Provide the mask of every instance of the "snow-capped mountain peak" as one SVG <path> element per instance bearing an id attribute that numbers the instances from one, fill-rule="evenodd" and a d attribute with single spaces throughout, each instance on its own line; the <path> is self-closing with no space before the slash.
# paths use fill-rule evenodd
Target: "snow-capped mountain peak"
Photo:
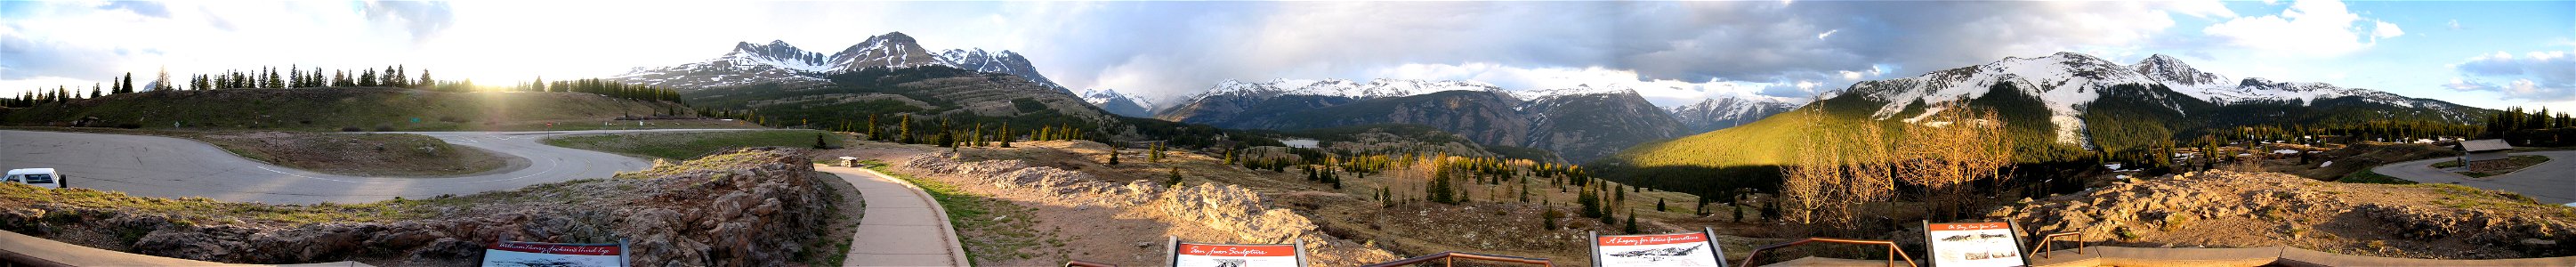
<path id="1" fill-rule="evenodd" d="M 1360 99 L 1390 98 L 1459 90 L 1501 92 L 1501 88 L 1491 84 L 1474 81 L 1435 81 L 1400 79 L 1373 79 L 1365 83 L 1339 79 L 1326 79 L 1318 80 L 1281 78 L 1265 82 L 1248 82 L 1237 80 L 1226 80 L 1220 82 L 1208 90 L 1188 99 L 1192 101 L 1214 95 L 1238 95 L 1262 97 L 1273 97 L 1287 95 L 1333 96 Z"/>
<path id="2" fill-rule="evenodd" d="M 822 77 L 828 74 L 872 68 L 906 68 L 926 66 L 944 66 L 974 71 L 1015 75 L 1045 86 L 1065 90 L 1061 86 L 1042 75 L 1020 54 L 1010 51 L 989 51 L 978 48 L 946 50 L 934 55 L 919 45 L 915 39 L 899 31 L 875 36 L 838 52 L 826 55 L 797 48 L 781 40 L 764 43 L 738 42 L 730 52 L 711 60 L 664 67 L 639 67 L 612 78 L 628 82 L 690 90 L 774 82 L 805 83 L 823 82 Z"/>
<path id="3" fill-rule="evenodd" d="M 763 44 L 755 44 L 747 42 L 738 43 L 733 51 L 718 60 L 732 61 L 733 65 L 767 65 L 799 71 L 821 71 L 830 70 L 832 66 L 826 63 L 826 56 L 819 53 L 810 52 L 794 47 L 781 40 Z"/>
<path id="4" fill-rule="evenodd" d="M 1749 96 L 1719 97 L 1709 98 L 1697 103 L 1667 108 L 1685 128 L 1692 132 L 1704 132 L 1733 127 L 1752 122 L 1801 106 L 1776 97 L 1747 95 Z"/>
<path id="5" fill-rule="evenodd" d="M 1113 89 L 1101 88 L 1095 88 L 1091 89 L 1087 89 L 1079 94 L 1085 101 L 1097 105 L 1118 101 L 1132 101 L 1141 106 L 1150 106 L 1151 101 L 1131 95 L 1122 93 Z"/>
<path id="6" fill-rule="evenodd" d="M 2356 96 L 2368 101 L 2396 106 L 2441 109 L 2451 105 L 2433 100 L 2409 98 L 2367 89 L 2344 88 L 2324 83 L 2275 82 L 2260 78 L 2249 78 L 2231 83 L 2222 75 L 2200 71 L 2174 57 L 2155 54 L 2133 65 L 2124 66 L 2084 54 L 2061 52 L 2049 56 L 2030 58 L 2009 57 L 1993 63 L 1938 71 L 1912 77 L 1856 83 L 1842 93 L 1879 101 L 1886 104 L 1872 114 L 1876 119 L 1890 119 L 1915 102 L 1936 103 L 1983 96 L 2001 84 L 2009 84 L 2022 95 L 2037 98 L 2051 114 L 2049 120 L 2057 126 L 2057 140 L 2063 143 L 2088 145 L 2080 130 L 2085 123 L 2079 116 L 2086 106 L 2119 85 L 2161 85 L 2186 96 L 2219 105 L 2257 102 L 2313 105 L 2317 100 Z M 2180 112 L 2180 106 L 2170 106 Z"/>
<path id="7" fill-rule="evenodd" d="M 875 36 L 832 55 L 831 62 L 845 71 L 874 67 L 902 68 L 942 64 L 937 57 L 931 55 L 910 36 L 897 32 L 891 32 L 886 34 Z"/>
<path id="8" fill-rule="evenodd" d="M 980 48 L 970 49 L 951 49 L 940 52 L 936 57 L 938 62 L 945 65 L 962 69 L 981 72 L 1010 74 L 1029 79 L 1034 82 L 1053 87 L 1062 87 L 1038 73 L 1028 60 L 1020 54 L 1006 50 L 994 52 L 989 52 Z"/>
<path id="9" fill-rule="evenodd" d="M 1545 98 L 1554 97 L 1576 95 L 1607 94 L 1635 94 L 1637 90 L 1626 85 L 1610 84 L 1601 85 L 1585 84 L 1578 84 L 1577 86 L 1562 88 L 1538 89 L 1529 90 L 1511 91 L 1511 95 L 1516 98 L 1533 101 Z"/>

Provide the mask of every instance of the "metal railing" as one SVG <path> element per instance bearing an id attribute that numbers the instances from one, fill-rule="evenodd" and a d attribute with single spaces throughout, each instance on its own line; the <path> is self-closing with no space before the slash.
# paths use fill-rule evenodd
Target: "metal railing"
<path id="1" fill-rule="evenodd" d="M 1910 266 L 1919 266 L 1892 241 L 1874 240 L 1863 240 L 1828 238 L 1807 238 L 1807 239 L 1764 246 L 1753 251 L 1739 266 L 1746 267 L 1754 266 L 1759 256 L 1765 251 L 1807 244 L 1817 242 L 1868 245 L 1881 245 L 1886 247 L 1891 255 L 1887 261 L 1887 265 L 1892 267 L 1895 260 L 1902 259 Z"/>
<path id="2" fill-rule="evenodd" d="M 1364 267 L 1392 267 L 1430 262 L 1439 259 L 1443 266 L 1451 266 L 1456 259 L 1463 259 L 1528 264 L 1553 267 L 1551 263 L 1546 259 L 1468 253 L 1451 251 L 1421 256 L 1389 262 L 1368 265 Z"/>
<path id="3" fill-rule="evenodd" d="M 1089 262 L 1077 260 L 1070 260 L 1063 266 L 1068 267 L 1116 267 L 1116 265 L 1113 265 L 1102 263 Z"/>
<path id="4" fill-rule="evenodd" d="M 2043 253 L 2053 247 L 2054 242 L 2061 237 L 2074 236 L 2073 241 L 2077 243 L 2075 252 L 2080 255 L 2085 253 L 2083 251 L 2087 243 L 2082 232 L 2062 232 L 2044 235 L 2039 241 L 2039 245 L 2035 246 L 2033 251 L 2026 254 L 2031 254 L 2038 255 L 2043 258 L 2047 258 L 2049 256 Z"/>

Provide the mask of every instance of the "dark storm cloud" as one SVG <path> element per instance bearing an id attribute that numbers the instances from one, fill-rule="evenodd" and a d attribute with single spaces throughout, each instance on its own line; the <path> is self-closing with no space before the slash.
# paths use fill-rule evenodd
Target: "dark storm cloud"
<path id="1" fill-rule="evenodd" d="M 435 37 L 453 24 L 453 12 L 449 4 L 443 1 L 372 1 L 364 5 L 364 14 L 376 23 L 390 23 L 401 27 L 409 31 L 415 43 L 426 41 Z"/>

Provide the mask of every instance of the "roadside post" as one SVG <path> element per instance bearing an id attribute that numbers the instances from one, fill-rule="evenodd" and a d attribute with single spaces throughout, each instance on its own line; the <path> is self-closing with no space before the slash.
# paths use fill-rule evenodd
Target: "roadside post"
<path id="1" fill-rule="evenodd" d="M 1181 242 L 1175 237 L 1166 236 L 1170 267 L 1301 267 L 1308 266 L 1302 240 L 1296 241 L 1289 244 L 1226 244 Z"/>
<path id="2" fill-rule="evenodd" d="M 570 267 L 620 267 L 629 266 L 626 242 L 585 244 L 528 242 L 502 240 L 485 250 L 480 266 L 547 266 Z"/>
<path id="3" fill-rule="evenodd" d="M 1692 232 L 1665 234 L 1627 235 L 1600 235 L 1596 232 L 1587 232 L 1592 238 L 1592 267 L 1616 266 L 1625 267 L 1630 266 L 1651 267 L 1674 266 L 1728 266 L 1722 247 L 1715 242 L 1712 229 L 1704 227 L 1702 232 Z"/>
<path id="4" fill-rule="evenodd" d="M 1931 223 L 1923 221 L 1930 262 L 1935 266 L 1949 267 L 1970 266 L 2026 266 L 2030 263 L 2025 256 L 2019 252 L 2021 247 L 2017 224 L 2012 222 Z"/>

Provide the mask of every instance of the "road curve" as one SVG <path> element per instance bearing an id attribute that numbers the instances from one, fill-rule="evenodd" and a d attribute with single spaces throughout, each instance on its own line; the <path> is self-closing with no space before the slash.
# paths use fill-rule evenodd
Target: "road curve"
<path id="1" fill-rule="evenodd" d="M 608 153 L 543 145 L 537 141 L 550 136 L 609 133 L 679 131 L 718 131 L 735 129 L 661 129 L 528 132 L 403 132 L 434 137 L 453 144 L 474 147 L 513 157 L 527 164 L 513 164 L 514 170 L 457 177 L 417 178 L 361 177 L 317 173 L 272 165 L 243 158 L 206 143 L 177 138 L 130 135 L 0 130 L 0 168 L 57 168 L 70 178 L 70 186 L 123 192 L 139 196 L 176 198 L 181 197 L 201 197 L 223 201 L 290 204 L 375 202 L 400 197 L 418 199 L 447 194 L 464 195 L 574 179 L 611 177 L 615 172 L 639 170 L 650 166 L 648 160 Z"/>
<path id="2" fill-rule="evenodd" d="M 2373 168 L 2374 172 L 2421 183 L 2443 183 L 2463 185 L 2483 189 L 2507 191 L 2521 194 L 2547 204 L 2560 204 L 2576 202 L 2576 151 L 2537 151 L 2533 152 L 2513 152 L 2512 155 L 2537 155 L 2550 157 L 2550 161 L 2509 174 L 2479 178 L 2474 178 L 2433 168 L 2428 165 L 2439 162 L 2455 160 L 2456 156 L 2388 164 Z"/>

